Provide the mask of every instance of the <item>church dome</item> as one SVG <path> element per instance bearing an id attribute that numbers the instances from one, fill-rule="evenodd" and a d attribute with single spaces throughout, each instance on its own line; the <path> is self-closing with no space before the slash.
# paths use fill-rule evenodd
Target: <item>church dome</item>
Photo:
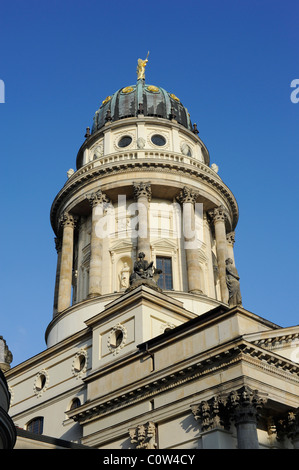
<path id="1" fill-rule="evenodd" d="M 162 88 L 154 85 L 150 85 L 146 84 L 144 79 L 138 79 L 136 85 L 127 86 L 120 89 L 110 96 L 107 96 L 95 114 L 93 122 L 92 134 L 103 127 L 107 121 L 117 121 L 124 118 L 133 117 L 139 114 L 167 119 L 174 119 L 186 128 L 193 131 L 189 113 L 183 105 L 178 97 Z"/>

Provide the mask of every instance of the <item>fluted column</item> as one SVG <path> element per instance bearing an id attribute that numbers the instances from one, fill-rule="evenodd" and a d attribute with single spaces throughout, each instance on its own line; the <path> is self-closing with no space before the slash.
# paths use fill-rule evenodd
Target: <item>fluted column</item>
<path id="1" fill-rule="evenodd" d="M 60 271 L 59 280 L 58 303 L 57 307 L 58 313 L 61 312 L 70 306 L 71 302 L 72 290 L 72 280 L 73 258 L 74 235 L 75 221 L 74 217 L 66 212 L 61 219 L 61 224 L 63 228 L 61 255 Z"/>
<path id="2" fill-rule="evenodd" d="M 231 410 L 232 418 L 236 426 L 237 432 L 238 449 L 258 449 L 259 445 L 257 431 L 257 422 L 260 411 L 263 405 L 263 399 L 258 394 L 257 390 L 251 390 L 247 385 L 238 390 L 231 392 L 228 398 L 228 408 Z"/>
<path id="3" fill-rule="evenodd" d="M 184 243 L 186 258 L 188 285 L 188 291 L 195 293 L 202 293 L 201 286 L 199 256 L 199 245 L 195 228 L 195 212 L 194 205 L 198 196 L 196 192 L 191 190 L 190 188 L 184 187 L 177 198 L 183 209 L 183 227 Z"/>
<path id="4" fill-rule="evenodd" d="M 226 215 L 225 212 L 224 207 L 220 206 L 209 212 L 214 224 L 216 244 L 217 258 L 218 268 L 218 272 L 220 284 L 221 298 L 223 302 L 228 303 L 228 291 L 226 281 L 226 264 L 225 262 L 227 258 L 227 244 L 225 223 L 225 219 Z"/>
<path id="5" fill-rule="evenodd" d="M 56 272 L 55 283 L 54 296 L 53 313 L 54 317 L 57 313 L 58 300 L 59 288 L 60 271 L 61 263 L 61 259 L 62 239 L 60 238 L 55 238 L 55 246 L 57 253 L 57 263 Z"/>
<path id="6" fill-rule="evenodd" d="M 137 202 L 138 218 L 137 250 L 137 254 L 141 252 L 145 253 L 145 257 L 149 262 L 151 257 L 150 242 L 149 212 L 149 206 L 151 198 L 151 187 L 150 183 L 140 182 L 142 183 L 133 183 L 134 195 L 135 201 Z"/>
<path id="7" fill-rule="evenodd" d="M 109 202 L 109 198 L 100 190 L 95 193 L 91 194 L 88 199 L 92 207 L 91 237 L 90 246 L 90 257 L 89 280 L 89 292 L 88 297 L 92 298 L 102 294 L 102 276 L 103 238 L 105 235 L 98 224 L 100 220 L 105 214 L 105 207 Z"/>

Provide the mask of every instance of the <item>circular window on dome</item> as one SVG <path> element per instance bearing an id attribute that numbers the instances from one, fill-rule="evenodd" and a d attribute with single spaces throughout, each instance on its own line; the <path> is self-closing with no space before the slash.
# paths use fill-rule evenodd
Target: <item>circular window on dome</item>
<path id="1" fill-rule="evenodd" d="M 166 140 L 162 135 L 156 134 L 151 137 L 152 144 L 153 143 L 155 145 L 160 146 L 164 146 L 166 144 Z"/>
<path id="2" fill-rule="evenodd" d="M 122 148 L 126 147 L 130 145 L 132 141 L 132 137 L 128 136 L 124 136 L 119 140 L 118 145 L 118 146 Z"/>

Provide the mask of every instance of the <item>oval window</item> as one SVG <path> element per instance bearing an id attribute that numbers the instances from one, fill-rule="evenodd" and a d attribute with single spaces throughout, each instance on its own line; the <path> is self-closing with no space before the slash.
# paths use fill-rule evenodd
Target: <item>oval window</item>
<path id="1" fill-rule="evenodd" d="M 129 136 L 125 136 L 121 138 L 118 143 L 118 146 L 123 148 L 129 146 L 131 144 L 132 140 L 133 139 Z"/>
<path id="2" fill-rule="evenodd" d="M 152 143 L 158 146 L 164 146 L 166 144 L 166 140 L 162 135 L 156 134 L 151 137 L 151 139 Z"/>

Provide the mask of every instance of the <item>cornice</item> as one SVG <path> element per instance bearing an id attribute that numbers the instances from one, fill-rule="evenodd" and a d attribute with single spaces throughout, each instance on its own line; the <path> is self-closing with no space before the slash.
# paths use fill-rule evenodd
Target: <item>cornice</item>
<path id="1" fill-rule="evenodd" d="M 237 202 L 233 194 L 218 176 L 205 164 L 191 157 L 187 157 L 189 163 L 180 160 L 187 159 L 181 155 L 170 152 L 154 151 L 142 152 L 143 154 L 147 154 L 147 158 L 137 158 L 142 153 L 136 150 L 130 152 L 118 153 L 108 155 L 98 160 L 88 163 L 72 175 L 54 199 L 51 209 L 51 222 L 54 232 L 57 232 L 57 214 L 60 206 L 65 199 L 76 193 L 79 188 L 81 190 L 91 182 L 96 181 L 106 176 L 122 174 L 139 171 L 170 173 L 174 172 L 181 175 L 187 175 L 198 183 L 198 179 L 206 183 L 210 184 L 219 195 L 226 200 L 231 211 L 232 221 L 232 230 L 234 230 L 238 220 L 238 207 Z M 164 158 L 170 155 L 174 159 Z M 106 163 L 100 163 L 105 160 L 110 160 Z M 183 183 L 181 189 L 186 185 Z M 125 155 L 127 159 L 122 159 Z M 134 158 L 130 157 L 132 154 Z"/>
<path id="2" fill-rule="evenodd" d="M 240 339 L 206 352 L 201 355 L 200 361 L 198 361 L 199 357 L 190 359 L 165 370 L 157 371 L 146 378 L 135 383 L 134 387 L 120 389 L 113 393 L 93 401 L 67 413 L 69 417 L 81 423 L 97 419 L 99 415 L 110 413 L 149 398 L 206 376 L 245 361 L 250 365 L 272 374 L 279 375 L 282 379 L 290 381 L 299 385 L 299 365 L 292 362 L 280 356 L 273 354 L 249 344 L 241 338 Z M 104 374 L 109 372 L 101 370 L 97 373 Z M 89 382 L 92 377 L 88 377 L 84 380 Z M 97 374 L 92 378 L 94 379 L 99 375 Z"/>

